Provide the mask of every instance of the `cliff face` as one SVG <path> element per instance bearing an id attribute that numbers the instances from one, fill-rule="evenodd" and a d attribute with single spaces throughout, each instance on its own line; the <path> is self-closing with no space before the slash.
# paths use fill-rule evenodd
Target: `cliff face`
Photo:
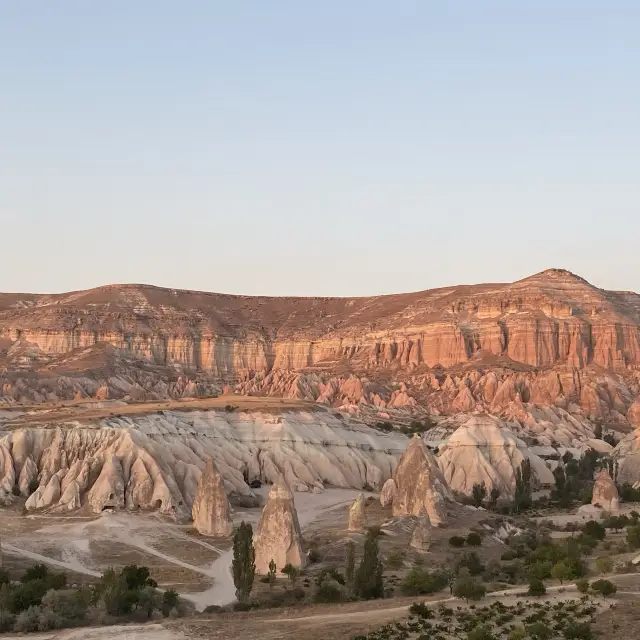
<path id="1" fill-rule="evenodd" d="M 14 341 L 20 340 L 36 345 L 45 354 L 63 354 L 103 342 L 159 365 L 173 363 L 210 372 L 221 377 L 237 378 L 249 371 L 304 368 L 327 361 L 348 360 L 363 366 L 396 364 L 450 367 L 467 361 L 479 351 L 506 356 L 519 363 L 545 368 L 563 362 L 582 368 L 591 362 L 610 369 L 640 364 L 640 295 L 600 290 L 567 271 L 551 270 L 512 284 L 466 286 L 371 298 L 273 298 L 236 296 L 172 290 L 140 285 L 109 286 L 89 291 L 47 296 L 39 295 L 0 294 L 0 337 Z"/>
<path id="2" fill-rule="evenodd" d="M 237 296 L 165 289 L 140 285 L 113 285 L 92 290 L 54 295 L 0 294 L 0 373 L 3 394 L 16 398 L 16 385 L 24 384 L 25 371 L 58 378 L 113 365 L 109 375 L 127 379 L 121 384 L 132 385 L 130 377 L 148 377 L 153 367 L 163 368 L 146 387 L 161 386 L 183 388 L 196 395 L 217 381 L 245 383 L 257 374 L 305 369 L 330 370 L 340 367 L 371 376 L 382 368 L 408 372 L 440 366 L 448 368 L 495 356 L 514 366 L 548 368 L 560 365 L 580 369 L 593 365 L 621 373 L 640 364 L 640 295 L 601 290 L 567 271 L 549 270 L 515 283 L 454 287 L 413 293 L 364 298 L 277 298 Z"/>

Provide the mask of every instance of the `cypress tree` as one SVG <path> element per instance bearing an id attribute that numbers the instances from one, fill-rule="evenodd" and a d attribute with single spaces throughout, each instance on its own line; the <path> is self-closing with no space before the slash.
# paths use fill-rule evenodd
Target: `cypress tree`
<path id="1" fill-rule="evenodd" d="M 243 521 L 234 533 L 233 540 L 233 555 L 232 570 L 237 599 L 241 602 L 247 601 L 252 589 L 255 573 L 255 554 L 253 546 L 253 532 L 251 524 L 247 523 Z"/>
<path id="2" fill-rule="evenodd" d="M 369 531 L 364 544 L 364 554 L 355 576 L 355 592 L 361 599 L 374 599 L 384 597 L 384 586 L 382 572 L 382 564 L 379 558 L 379 551 L 377 538 L 374 532 Z"/>
<path id="3" fill-rule="evenodd" d="M 346 586 L 350 594 L 352 594 L 354 589 L 355 569 L 355 546 L 354 542 L 350 540 L 347 545 L 346 556 L 346 566 L 345 570 Z"/>

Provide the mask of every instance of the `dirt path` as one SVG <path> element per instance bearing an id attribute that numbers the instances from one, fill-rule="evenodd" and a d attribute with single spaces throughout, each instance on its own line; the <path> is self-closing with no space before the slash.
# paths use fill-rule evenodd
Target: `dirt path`
<path id="1" fill-rule="evenodd" d="M 101 577 L 101 572 L 94 571 L 86 568 L 80 563 L 76 561 L 61 561 L 30 551 L 20 548 L 5 542 L 1 543 L 2 552 L 12 555 L 16 555 L 49 565 L 94 577 Z"/>

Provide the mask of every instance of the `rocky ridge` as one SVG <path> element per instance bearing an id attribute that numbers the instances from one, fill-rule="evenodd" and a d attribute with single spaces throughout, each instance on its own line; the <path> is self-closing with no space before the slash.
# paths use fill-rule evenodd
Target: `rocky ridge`
<path id="1" fill-rule="evenodd" d="M 0 384 L 5 402 L 49 402 L 76 396 L 139 399 L 187 396 L 215 392 L 223 381 L 236 385 L 242 393 L 299 394 L 327 404 L 365 402 L 380 409 L 430 405 L 442 414 L 473 410 L 478 402 L 494 413 L 518 396 L 522 402 L 574 405 L 585 413 L 627 420 L 626 414 L 638 394 L 638 379 L 633 370 L 640 365 L 640 295 L 599 289 L 567 271 L 551 269 L 514 283 L 451 287 L 414 293 L 362 298 L 271 298 L 202 293 L 138 285 L 116 285 L 85 291 L 54 295 L 0 294 L 0 372 Z M 385 388 L 381 369 L 392 372 L 392 388 Z M 441 371 L 462 366 L 473 369 L 445 376 Z M 347 368 L 356 376 L 343 379 L 334 371 Z M 502 367 L 496 378 L 479 379 Z"/>
<path id="2" fill-rule="evenodd" d="M 273 483 L 282 475 L 289 486 L 298 491 L 322 491 L 327 483 L 335 487 L 362 489 L 366 485 L 378 490 L 392 475 L 408 439 L 399 433 L 383 434 L 356 422 L 349 423 L 328 412 L 284 412 L 276 415 L 257 412 L 194 411 L 188 412 L 166 412 L 137 416 L 105 419 L 83 424 L 45 425 L 13 429 L 0 438 L 0 500 L 6 503 L 13 501 L 16 488 L 27 500 L 27 508 L 66 511 L 84 506 L 96 514 L 106 508 L 153 509 L 185 519 L 190 517 L 202 471 L 211 457 L 230 496 L 252 496 L 250 482 Z"/>

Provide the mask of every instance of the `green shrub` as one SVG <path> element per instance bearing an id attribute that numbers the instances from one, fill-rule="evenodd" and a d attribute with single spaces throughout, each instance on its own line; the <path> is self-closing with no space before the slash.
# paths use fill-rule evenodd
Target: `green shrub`
<path id="1" fill-rule="evenodd" d="M 576 587 L 579 593 L 585 594 L 588 593 L 590 585 L 588 580 L 586 579 L 580 579 L 576 581 Z"/>
<path id="2" fill-rule="evenodd" d="M 528 594 L 530 596 L 541 596 L 546 594 L 546 588 L 543 581 L 536 578 L 534 578 L 529 581 Z"/>
<path id="3" fill-rule="evenodd" d="M 428 607 L 425 602 L 419 603 L 413 603 L 409 608 L 409 613 L 417 616 L 423 619 L 430 619 L 435 617 L 433 610 Z"/>
<path id="4" fill-rule="evenodd" d="M 326 575 L 321 582 L 315 594 L 314 600 L 319 603 L 338 603 L 347 600 L 346 590 L 345 590 L 344 586 L 332 578 L 328 575 Z"/>
<path id="5" fill-rule="evenodd" d="M 475 532 L 470 532 L 472 533 L 469 533 L 466 539 L 466 543 L 470 546 L 481 546 L 482 542 L 482 538 L 479 534 Z"/>
<path id="6" fill-rule="evenodd" d="M 401 584 L 400 588 L 403 594 L 410 596 L 431 594 L 442 590 L 447 584 L 446 578 L 443 574 L 437 573 L 431 573 L 425 569 L 418 567 L 413 567 L 407 574 Z"/>
<path id="7" fill-rule="evenodd" d="M 0 633 L 4 633 L 13 630 L 15 621 L 15 616 L 6 609 L 0 609 Z"/>
<path id="8" fill-rule="evenodd" d="M 615 594 L 618 588 L 609 580 L 600 579 L 595 581 L 591 584 L 592 590 L 606 598 L 607 596 Z"/>
<path id="9" fill-rule="evenodd" d="M 454 595 L 459 598 L 464 599 L 467 603 L 471 600 L 475 601 L 483 598 L 486 593 L 486 587 L 477 580 L 471 577 L 465 577 L 457 579 L 453 591 Z"/>
<path id="10" fill-rule="evenodd" d="M 582 528 L 583 533 L 596 540 L 604 540 L 606 534 L 606 530 L 604 526 L 599 522 L 591 520 L 584 524 Z"/>
<path id="11" fill-rule="evenodd" d="M 16 619 L 14 627 L 15 631 L 22 632 L 34 632 L 39 630 L 39 622 L 41 611 L 41 607 L 37 606 L 30 606 L 19 614 Z"/>
<path id="12" fill-rule="evenodd" d="M 464 546 L 465 542 L 465 538 L 460 536 L 453 536 L 449 538 L 449 545 L 456 548 L 460 548 Z"/>

